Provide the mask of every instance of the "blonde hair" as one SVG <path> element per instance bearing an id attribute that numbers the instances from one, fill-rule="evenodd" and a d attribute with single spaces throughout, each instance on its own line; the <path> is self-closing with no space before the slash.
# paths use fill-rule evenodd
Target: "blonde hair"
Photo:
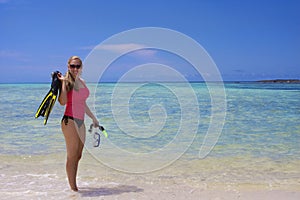
<path id="1" fill-rule="evenodd" d="M 67 91 L 69 91 L 73 89 L 77 91 L 79 90 L 79 86 L 77 82 L 70 72 L 68 71 L 70 70 L 68 70 L 65 76 L 67 80 L 66 87 L 67 87 Z M 80 57 L 76 56 L 71 56 L 68 61 L 68 68 L 72 60 L 77 60 L 81 63 L 80 64 L 82 68 L 82 59 L 81 61 Z"/>

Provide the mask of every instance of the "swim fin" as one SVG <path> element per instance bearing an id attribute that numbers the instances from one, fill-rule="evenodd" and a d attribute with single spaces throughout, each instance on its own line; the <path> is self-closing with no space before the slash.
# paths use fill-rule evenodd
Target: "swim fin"
<path id="1" fill-rule="evenodd" d="M 56 101 L 58 94 L 58 93 L 61 88 L 61 81 L 59 80 L 57 75 L 61 72 L 57 71 L 54 71 L 56 72 L 52 72 L 52 80 L 51 87 L 49 91 L 43 100 L 38 109 L 35 115 L 35 118 L 37 118 L 40 116 L 41 116 L 45 117 L 44 121 L 44 125 L 48 124 L 47 123 L 48 118 Z"/>

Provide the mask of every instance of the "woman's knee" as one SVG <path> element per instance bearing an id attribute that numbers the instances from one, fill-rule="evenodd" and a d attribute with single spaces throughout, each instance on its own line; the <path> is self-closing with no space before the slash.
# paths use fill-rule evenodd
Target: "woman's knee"
<path id="1" fill-rule="evenodd" d="M 82 154 L 79 154 L 77 158 L 78 161 L 82 158 Z"/>
<path id="2" fill-rule="evenodd" d="M 78 158 L 78 156 L 76 155 L 67 155 L 67 162 L 72 163 L 77 162 Z"/>
<path id="3" fill-rule="evenodd" d="M 82 156 L 82 154 L 80 153 L 71 153 L 70 155 L 70 152 L 67 156 L 67 159 L 72 160 L 80 160 Z"/>

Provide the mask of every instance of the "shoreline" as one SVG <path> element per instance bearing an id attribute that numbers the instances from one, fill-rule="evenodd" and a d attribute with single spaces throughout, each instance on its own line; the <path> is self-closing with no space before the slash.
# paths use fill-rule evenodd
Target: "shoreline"
<path id="1" fill-rule="evenodd" d="M 0 193 L 9 199 L 72 199 L 76 198 L 85 199 L 120 199 L 124 200 L 137 199 L 145 200 L 152 199 L 183 199 L 187 200 L 192 199 L 226 199 L 287 199 L 291 200 L 300 198 L 300 183 L 298 166 L 300 161 L 296 161 L 293 163 L 283 163 L 276 166 L 273 162 L 269 163 L 264 160 L 259 160 L 259 162 L 247 163 L 242 157 L 238 157 L 229 159 L 219 158 L 208 158 L 201 161 L 197 160 L 190 161 L 184 160 L 179 160 L 167 167 L 158 171 L 140 174 L 124 173 L 108 167 L 102 164 L 87 152 L 84 152 L 83 157 L 79 165 L 78 178 L 78 182 L 79 192 L 72 192 L 69 188 L 66 177 L 65 168 L 65 152 L 58 154 L 38 156 L 20 156 L 14 157 L 1 155 L 0 158 L 3 162 L 0 165 L 1 173 Z M 256 168 L 252 168 L 255 164 Z"/>

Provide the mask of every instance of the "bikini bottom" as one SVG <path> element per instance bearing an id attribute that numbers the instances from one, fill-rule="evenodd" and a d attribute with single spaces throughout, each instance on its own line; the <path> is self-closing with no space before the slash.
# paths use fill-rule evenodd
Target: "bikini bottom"
<path id="1" fill-rule="evenodd" d="M 75 122 L 78 126 L 79 129 L 83 124 L 84 122 L 85 121 L 77 118 L 75 118 L 70 116 L 64 115 L 62 119 L 62 120 L 65 124 L 66 126 L 68 123 L 68 119 L 74 120 Z"/>

